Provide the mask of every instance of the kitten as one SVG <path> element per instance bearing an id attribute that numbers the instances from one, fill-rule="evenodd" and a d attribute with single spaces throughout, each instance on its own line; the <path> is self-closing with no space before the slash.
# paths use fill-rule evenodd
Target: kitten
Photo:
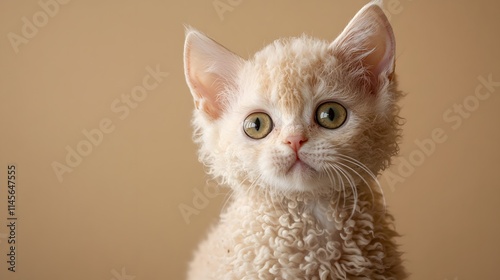
<path id="1" fill-rule="evenodd" d="M 397 101 L 401 95 L 397 90 L 394 69 L 395 42 L 391 26 L 378 3 L 372 2 L 361 9 L 335 41 L 330 43 L 305 36 L 277 40 L 259 52 L 250 60 L 245 60 L 194 29 L 187 29 L 184 53 L 185 75 L 195 103 L 193 122 L 195 142 L 200 145 L 199 158 L 212 176 L 232 190 L 231 202 L 221 215 L 219 222 L 200 245 L 190 266 L 188 279 L 405 279 L 406 275 L 394 239 L 397 235 L 392 226 L 392 218 L 385 210 L 385 202 L 376 175 L 390 164 L 391 157 L 397 153 L 400 130 Z"/>

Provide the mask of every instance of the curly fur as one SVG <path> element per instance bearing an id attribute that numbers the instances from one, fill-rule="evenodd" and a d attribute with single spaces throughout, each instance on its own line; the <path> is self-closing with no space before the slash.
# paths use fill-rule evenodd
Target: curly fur
<path id="1" fill-rule="evenodd" d="M 401 94 L 396 88 L 394 69 L 394 43 L 392 31 L 380 8 L 373 2 L 363 8 L 334 42 L 330 43 L 305 36 L 278 40 L 266 47 L 249 60 L 244 60 L 195 30 L 189 29 L 187 33 L 185 52 L 186 77 L 197 108 L 193 114 L 194 140 L 199 146 L 199 158 L 212 176 L 232 190 L 231 202 L 222 214 L 220 220 L 201 244 L 190 267 L 188 279 L 404 279 L 406 275 L 394 238 L 398 236 L 392 225 L 392 217 L 386 212 L 384 199 L 376 175 L 390 164 L 391 157 L 397 153 L 400 124 L 397 102 Z M 330 100 L 338 102 L 348 108 L 348 121 L 337 130 L 326 130 L 314 122 L 314 114 L 319 103 Z M 258 140 L 247 138 L 242 129 L 242 122 L 249 113 L 265 112 L 272 118 L 274 127 L 271 133 L 263 139 Z M 301 135 L 306 141 L 297 153 L 291 149 L 285 140 L 291 135 Z M 298 157 L 305 164 L 294 166 Z"/>

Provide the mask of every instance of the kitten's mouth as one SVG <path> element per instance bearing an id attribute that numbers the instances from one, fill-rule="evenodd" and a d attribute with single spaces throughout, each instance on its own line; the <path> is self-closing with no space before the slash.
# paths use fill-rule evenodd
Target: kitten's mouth
<path id="1" fill-rule="evenodd" d="M 293 164 L 291 165 L 287 171 L 287 174 L 291 173 L 300 172 L 308 172 L 315 171 L 315 169 L 297 157 L 297 158 Z"/>

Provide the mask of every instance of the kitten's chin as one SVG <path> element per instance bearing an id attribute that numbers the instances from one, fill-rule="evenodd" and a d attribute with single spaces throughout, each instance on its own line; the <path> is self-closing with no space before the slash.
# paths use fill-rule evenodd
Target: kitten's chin
<path id="1" fill-rule="evenodd" d="M 275 179 L 273 184 L 276 189 L 282 192 L 316 192 L 321 189 L 320 176 L 319 172 L 305 162 L 300 160 L 296 160 L 284 173 L 274 175 Z"/>

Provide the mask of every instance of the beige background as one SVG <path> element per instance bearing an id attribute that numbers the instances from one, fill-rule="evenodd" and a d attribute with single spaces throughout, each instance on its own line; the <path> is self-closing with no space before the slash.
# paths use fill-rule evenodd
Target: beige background
<path id="1" fill-rule="evenodd" d="M 212 1 L 71 1 L 51 7 L 51 14 L 44 19 L 43 9 L 37 1 L 1 0 L 0 8 L 0 279 L 117 279 L 183 279 L 192 251 L 223 206 L 224 195 L 192 202 L 197 192 L 204 192 L 207 178 L 196 158 L 196 148 L 191 141 L 190 118 L 193 103 L 184 81 L 182 59 L 183 23 L 197 27 L 240 55 L 247 57 L 276 38 L 306 33 L 331 41 L 366 1 L 271 1 L 219 0 L 231 7 L 219 17 Z M 500 187 L 498 179 L 500 164 L 499 86 L 479 90 L 490 95 L 480 100 L 473 96 L 481 76 L 500 82 L 500 6 L 498 1 L 465 1 L 395 0 L 388 9 L 397 39 L 397 66 L 401 89 L 408 93 L 402 104 L 402 116 L 407 119 L 401 153 L 393 168 L 381 178 L 390 209 L 397 219 L 397 228 L 404 235 L 400 240 L 412 279 L 498 279 L 500 222 Z M 17 164 L 17 273 L 7 272 L 7 208 L 6 173 L 9 162 Z M 103 120 L 113 127 L 90 152 L 80 145 L 89 154 L 59 181 L 52 166 L 55 161 L 65 165 L 66 148 L 76 149 L 86 138 L 81 130 L 94 131 Z M 130 109 L 128 116 L 113 112 L 111 105 L 130 95 L 133 88 L 142 85 L 148 66 L 170 74 Z M 435 129 L 442 134 L 432 151 L 421 152 L 415 141 L 430 138 Z M 199 207 L 186 223 L 179 210 L 180 205 Z M 23 33 L 23 17 L 40 26 Z M 9 38 L 13 33 L 26 38 L 20 45 L 12 44 Z M 460 115 L 457 105 L 465 102 L 467 110 Z"/>

